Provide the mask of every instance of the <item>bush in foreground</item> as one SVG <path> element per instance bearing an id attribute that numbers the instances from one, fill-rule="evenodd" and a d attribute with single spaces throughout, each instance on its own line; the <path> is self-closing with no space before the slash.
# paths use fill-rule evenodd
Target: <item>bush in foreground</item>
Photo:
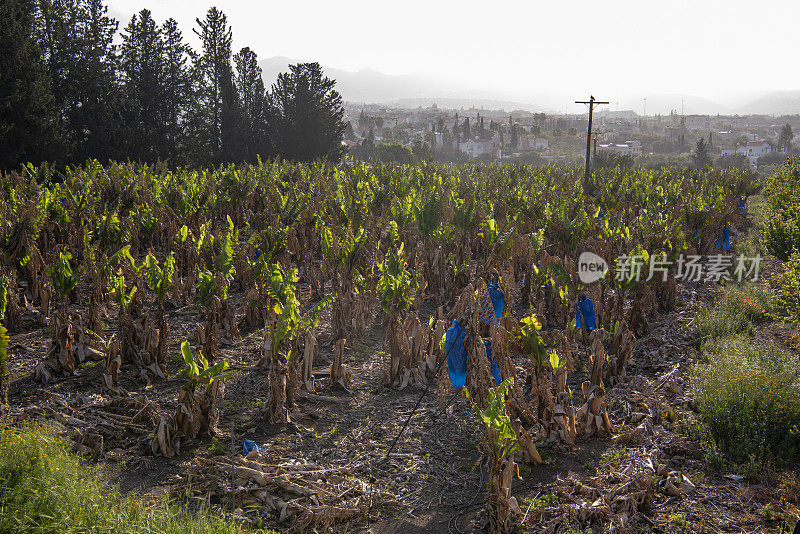
<path id="1" fill-rule="evenodd" d="M 724 338 L 711 344 L 707 364 L 697 365 L 693 371 L 695 401 L 698 409 L 705 417 L 717 443 L 734 461 L 741 462 L 751 459 L 771 459 L 780 465 L 796 457 L 800 452 L 800 361 L 770 341 L 756 341 L 745 336 Z"/>
<path id="2" fill-rule="evenodd" d="M 698 317 L 697 332 L 701 338 L 712 340 L 732 335 L 745 334 L 754 334 L 755 326 L 769 321 L 772 311 L 771 307 L 773 300 L 769 286 L 765 284 L 732 284 L 723 288 L 713 306 L 708 308 Z"/>
<path id="3" fill-rule="evenodd" d="M 106 476 L 100 468 L 92 466 L 70 453 L 57 431 L 50 427 L 32 426 L 13 427 L 0 422 L 0 533 L 105 533 L 138 534 L 142 533 L 191 534 L 222 533 L 233 534 L 247 532 L 238 526 L 203 509 L 194 514 L 188 512 L 185 507 L 163 502 L 145 504 L 134 499 L 121 496 L 117 490 L 105 481 Z"/>

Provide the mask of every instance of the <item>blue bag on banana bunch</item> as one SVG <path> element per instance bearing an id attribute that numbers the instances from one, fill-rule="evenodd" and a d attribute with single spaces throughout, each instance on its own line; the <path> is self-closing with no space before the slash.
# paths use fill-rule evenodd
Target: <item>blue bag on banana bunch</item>
<path id="1" fill-rule="evenodd" d="M 466 385 L 467 381 L 467 356 L 465 344 L 465 333 L 464 329 L 456 319 L 450 328 L 445 332 L 445 350 L 447 354 L 448 371 L 452 387 L 462 387 Z M 491 372 L 497 385 L 503 382 L 499 366 L 492 358 L 492 354 L 491 341 L 484 341 L 485 345 L 487 357 Z"/>
<path id="2" fill-rule="evenodd" d="M 503 312 L 504 306 L 504 294 L 499 283 L 486 283 L 487 288 L 481 308 L 480 321 L 490 325 L 499 322 Z"/>
<path id="3" fill-rule="evenodd" d="M 491 341 L 485 341 L 485 346 L 487 358 L 488 359 L 491 373 L 495 379 L 496 385 L 500 385 L 502 381 L 501 371 L 498 364 L 493 360 L 492 353 Z"/>
<path id="4" fill-rule="evenodd" d="M 743 195 L 738 199 L 737 204 L 737 212 L 742 215 L 746 214 L 746 199 Z"/>
<path id="5" fill-rule="evenodd" d="M 721 234 L 717 242 L 716 246 L 724 250 L 730 250 L 730 237 L 731 233 L 728 225 L 724 225 L 721 230 Z"/>
<path id="6" fill-rule="evenodd" d="M 465 330 L 456 319 L 450 328 L 448 328 L 445 334 L 445 350 L 447 355 L 448 371 L 452 386 L 457 387 L 463 387 L 466 383 L 467 364 L 466 360 L 465 337 Z"/>
<path id="7" fill-rule="evenodd" d="M 596 326 L 596 320 L 593 302 L 584 295 L 586 294 L 582 294 L 577 303 L 576 308 L 576 329 L 581 329 L 584 322 L 588 331 L 593 331 Z"/>

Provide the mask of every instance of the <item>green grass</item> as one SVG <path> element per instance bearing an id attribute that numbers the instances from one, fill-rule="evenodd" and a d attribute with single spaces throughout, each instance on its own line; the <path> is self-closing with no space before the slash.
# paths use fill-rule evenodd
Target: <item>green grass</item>
<path id="1" fill-rule="evenodd" d="M 764 243 L 764 229 L 768 217 L 769 209 L 768 203 L 763 195 L 754 195 L 749 198 L 747 202 L 747 212 L 752 224 L 744 237 L 736 243 L 735 247 L 737 253 L 750 258 L 766 254 L 766 247 Z"/>
<path id="2" fill-rule="evenodd" d="M 800 362 L 791 354 L 767 340 L 757 340 L 744 336 L 721 339 L 711 344 L 707 353 L 708 363 L 696 366 L 693 370 L 693 383 L 696 407 L 703 414 L 717 444 L 736 462 L 773 461 L 779 465 L 796 458 L 800 451 Z"/>
<path id="3" fill-rule="evenodd" d="M 713 305 L 698 316 L 697 321 L 697 335 L 704 340 L 712 340 L 733 335 L 744 334 L 752 335 L 755 331 L 755 326 L 769 321 L 772 312 L 773 295 L 767 284 L 751 283 L 739 285 L 733 284 L 724 287 Z"/>
<path id="4" fill-rule="evenodd" d="M 103 533 L 136 534 L 144 533 L 187 534 L 232 534 L 250 532 L 220 514 L 203 507 L 191 513 L 185 505 L 165 501 L 147 502 L 130 497 L 124 497 L 106 481 L 108 473 L 99 467 L 88 464 L 68 451 L 67 444 L 53 427 L 31 426 L 13 427 L 0 422 L 0 533 Z"/>

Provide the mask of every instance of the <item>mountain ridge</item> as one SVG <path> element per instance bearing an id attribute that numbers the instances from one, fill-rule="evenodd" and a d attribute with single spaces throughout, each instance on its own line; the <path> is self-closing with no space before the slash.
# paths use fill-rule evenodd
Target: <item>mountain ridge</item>
<path id="1" fill-rule="evenodd" d="M 449 82 L 417 74 L 386 74 L 368 66 L 356 71 L 322 65 L 325 75 L 337 81 L 336 88 L 346 102 L 353 103 L 395 105 L 399 107 L 426 107 L 434 103 L 443 108 L 478 108 L 560 113 L 563 105 L 571 104 L 574 98 L 564 98 L 559 94 L 541 93 L 535 96 L 460 87 Z M 647 98 L 648 115 L 667 114 L 671 111 L 687 114 L 719 115 L 793 115 L 800 114 L 800 90 L 766 91 L 739 106 L 724 105 L 707 98 L 696 95 L 672 93 L 621 96 L 611 103 L 609 107 L 617 106 L 622 109 L 635 110 L 637 114 L 644 112 L 644 98 Z M 265 84 L 268 88 L 275 82 L 279 73 L 288 71 L 289 65 L 302 62 L 285 56 L 274 56 L 258 62 L 262 69 Z"/>

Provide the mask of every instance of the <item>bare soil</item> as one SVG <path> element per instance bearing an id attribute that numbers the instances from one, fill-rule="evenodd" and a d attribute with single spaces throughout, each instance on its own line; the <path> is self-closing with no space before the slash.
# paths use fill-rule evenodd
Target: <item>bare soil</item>
<path id="1" fill-rule="evenodd" d="M 464 398 L 452 391 L 454 397 L 443 414 L 439 409 L 436 386 L 432 386 L 388 460 L 385 455 L 423 390 L 417 386 L 399 392 L 380 386 L 386 359 L 383 327 L 376 324 L 365 337 L 348 343 L 345 362 L 353 377 L 350 391 L 332 391 L 329 386 L 327 361 L 332 348 L 323 341 L 316 368 L 318 399 L 301 399 L 289 425 L 271 426 L 258 419 L 266 394 L 267 372 L 257 369 L 262 343 L 259 332 L 245 333 L 243 338 L 221 348 L 231 367 L 221 412 L 219 437 L 197 440 L 172 460 L 145 454 L 147 435 L 131 435 L 119 442 L 106 442 L 97 461 L 106 463 L 121 491 L 152 495 L 173 492 L 196 457 L 210 457 L 215 452 L 240 455 L 243 437 L 257 442 L 276 462 L 301 459 L 325 466 L 360 465 L 354 474 L 369 484 L 394 495 L 394 503 L 374 507 L 360 519 L 336 526 L 339 531 L 390 534 L 425 532 L 480 532 L 484 526 L 482 514 L 485 466 L 478 448 L 479 434 Z M 714 287 L 709 285 L 679 286 L 677 311 L 653 319 L 651 334 L 637 341 L 625 378 L 609 390 L 609 415 L 620 433 L 616 438 L 594 439 L 571 446 L 541 448 L 545 466 L 523 466 L 513 491 L 527 517 L 521 530 L 532 532 L 601 532 L 612 524 L 602 519 L 581 524 L 580 505 L 562 491 L 566 484 L 592 484 L 626 467 L 624 463 L 653 458 L 686 476 L 697 487 L 692 492 L 670 495 L 656 487 L 651 502 L 625 521 L 628 532 L 782 532 L 782 525 L 767 512 L 796 485 L 797 472 L 788 471 L 766 484 L 726 470 L 716 471 L 706 462 L 707 444 L 695 439 L 696 416 L 691 411 L 690 367 L 699 358 L 691 327 L 698 313 L 714 299 Z M 33 368 L 45 356 L 51 333 L 26 315 L 22 333 L 11 334 L 9 402 L 15 419 L 36 418 L 57 422 L 68 431 L 80 432 L 79 423 L 111 397 L 102 390 L 102 365 L 84 365 L 76 376 L 43 386 L 33 381 Z M 121 384 L 133 397 L 145 397 L 165 412 L 174 412 L 183 364 L 175 359 L 168 364 L 169 378 L 144 385 L 131 365 L 120 370 Z M 178 357 L 180 341 L 189 339 L 197 321 L 197 314 L 191 308 L 167 310 L 171 328 L 170 353 Z M 284 531 L 291 528 L 276 517 L 258 517 L 224 500 L 215 504 L 247 520 Z M 644 410 L 648 410 L 649 432 L 624 445 L 618 437 L 639 424 Z M 800 337 L 776 327 L 773 335 L 797 352 Z M 570 380 L 576 392 L 585 376 L 584 354 Z M 109 318 L 107 335 L 114 331 L 116 321 Z M 515 360 L 523 377 L 526 362 Z M 319 338 L 326 339 L 324 323 Z M 541 497 L 556 494 L 552 502 Z"/>

